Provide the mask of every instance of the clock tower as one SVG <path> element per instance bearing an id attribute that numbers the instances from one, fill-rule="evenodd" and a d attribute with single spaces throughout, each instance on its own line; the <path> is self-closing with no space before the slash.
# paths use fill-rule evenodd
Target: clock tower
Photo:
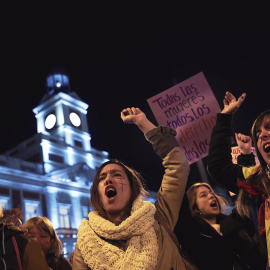
<path id="1" fill-rule="evenodd" d="M 43 156 L 44 168 L 46 174 L 57 169 L 68 166 L 72 166 L 81 162 L 86 163 L 90 168 L 95 169 L 93 154 L 96 154 L 104 160 L 108 154 L 103 151 L 98 153 L 91 148 L 91 137 L 88 129 L 87 114 L 88 104 L 82 101 L 76 93 L 71 91 L 69 80 L 69 78 L 64 72 L 57 72 L 47 76 L 46 80 L 47 86 L 47 93 L 42 99 L 40 103 L 33 111 L 35 114 L 37 122 L 37 133 L 43 136 L 41 144 Z"/>

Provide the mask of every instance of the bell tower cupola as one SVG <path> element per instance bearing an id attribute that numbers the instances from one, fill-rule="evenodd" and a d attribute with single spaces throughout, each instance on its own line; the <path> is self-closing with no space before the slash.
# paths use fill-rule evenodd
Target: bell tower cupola
<path id="1" fill-rule="evenodd" d="M 57 73 L 55 74 L 51 74 L 46 78 L 47 88 L 47 92 L 52 95 L 53 94 L 60 92 L 69 93 L 70 91 L 69 77 L 66 75 L 61 73 Z"/>

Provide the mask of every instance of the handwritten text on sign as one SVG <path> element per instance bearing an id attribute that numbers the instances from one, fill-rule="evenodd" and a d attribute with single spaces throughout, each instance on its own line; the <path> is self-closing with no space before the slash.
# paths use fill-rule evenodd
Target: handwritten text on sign
<path id="1" fill-rule="evenodd" d="M 220 109 L 219 105 L 209 85 L 202 72 L 186 80 L 147 100 L 148 103 L 159 125 L 167 126 L 175 129 L 178 132 L 176 138 L 180 146 L 183 150 L 190 164 L 199 160 L 208 155 L 209 146 L 212 129 L 216 122 L 216 116 Z"/>

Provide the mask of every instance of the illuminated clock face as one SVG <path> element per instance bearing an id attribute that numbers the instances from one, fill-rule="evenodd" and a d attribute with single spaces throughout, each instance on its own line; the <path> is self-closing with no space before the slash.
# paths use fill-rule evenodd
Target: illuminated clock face
<path id="1" fill-rule="evenodd" d="M 81 124 L 81 120 L 78 114 L 74 112 L 71 112 L 69 116 L 71 122 L 74 126 L 79 127 Z"/>
<path id="2" fill-rule="evenodd" d="M 45 122 L 45 126 L 47 129 L 51 129 L 55 126 L 56 122 L 56 116 L 54 114 L 50 114 L 46 117 Z"/>

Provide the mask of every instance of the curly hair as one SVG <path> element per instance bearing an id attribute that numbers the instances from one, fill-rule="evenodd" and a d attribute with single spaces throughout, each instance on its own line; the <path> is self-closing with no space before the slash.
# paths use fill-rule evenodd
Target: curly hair
<path id="1" fill-rule="evenodd" d="M 22 213 L 20 208 L 16 208 L 8 210 L 9 209 L 5 210 L 5 209 L 3 210 L 0 206 L 0 223 L 3 223 L 12 225 L 19 228 L 22 224 L 21 219 L 22 221 L 22 217 L 23 219 Z"/>

